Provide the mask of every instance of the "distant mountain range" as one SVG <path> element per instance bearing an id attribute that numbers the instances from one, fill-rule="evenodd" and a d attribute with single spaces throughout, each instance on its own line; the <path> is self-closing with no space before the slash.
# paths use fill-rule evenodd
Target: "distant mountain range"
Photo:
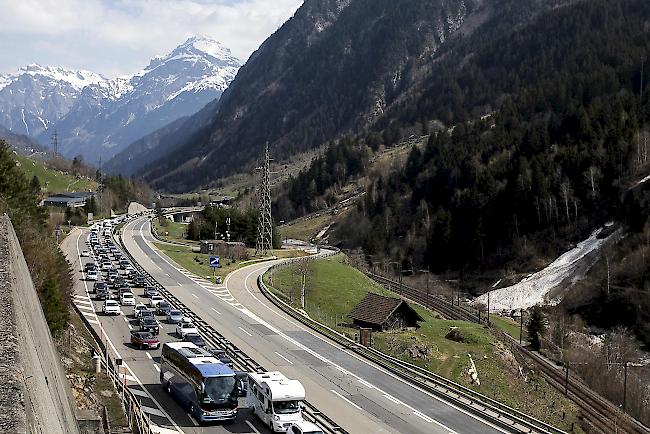
<path id="1" fill-rule="evenodd" d="M 27 135 L 48 146 L 53 131 L 57 130 L 59 137 L 59 151 L 68 158 L 81 154 L 91 163 L 97 163 L 100 158 L 105 162 L 133 142 L 173 121 L 196 112 L 213 100 L 218 99 L 234 78 L 241 64 L 226 47 L 208 37 L 192 37 L 165 56 L 155 57 L 144 70 L 130 76 L 108 79 L 97 73 L 36 65 L 29 65 L 12 74 L 0 75 L 0 124 L 15 134 Z"/>

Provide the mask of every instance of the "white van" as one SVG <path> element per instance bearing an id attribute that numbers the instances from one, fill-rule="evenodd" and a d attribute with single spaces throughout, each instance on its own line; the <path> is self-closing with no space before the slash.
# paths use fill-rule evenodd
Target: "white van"
<path id="1" fill-rule="evenodd" d="M 248 373 L 248 392 L 246 398 L 247 406 L 261 419 L 263 423 L 269 426 L 273 432 L 285 432 L 292 424 L 302 421 L 302 410 L 300 404 L 305 398 L 305 389 L 298 380 L 291 380 L 279 372 L 267 372 L 263 373 Z"/>

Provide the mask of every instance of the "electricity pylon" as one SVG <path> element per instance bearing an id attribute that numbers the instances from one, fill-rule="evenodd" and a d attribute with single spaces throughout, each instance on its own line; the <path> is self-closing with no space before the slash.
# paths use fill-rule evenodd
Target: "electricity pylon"
<path id="1" fill-rule="evenodd" d="M 271 177 L 270 164 L 271 160 L 267 143 L 265 147 L 263 166 L 256 170 L 261 171 L 262 181 L 259 185 L 259 221 L 256 245 L 256 255 L 266 256 L 272 249 L 272 227 L 271 204 Z"/>

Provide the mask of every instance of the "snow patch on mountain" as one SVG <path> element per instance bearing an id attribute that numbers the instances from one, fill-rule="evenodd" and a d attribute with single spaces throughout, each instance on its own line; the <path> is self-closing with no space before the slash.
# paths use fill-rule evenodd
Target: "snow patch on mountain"
<path id="1" fill-rule="evenodd" d="M 598 259 L 601 248 L 611 242 L 615 242 L 621 237 L 621 229 L 616 230 L 606 237 L 601 235 L 605 228 L 601 228 L 593 232 L 590 237 L 577 244 L 574 248 L 564 253 L 544 269 L 530 275 L 514 285 L 489 291 L 490 303 L 490 312 L 511 312 L 530 308 L 536 305 L 555 305 L 561 301 L 560 296 L 550 300 L 552 291 L 557 288 L 572 286 L 576 282 L 584 276 Z M 488 292 L 476 298 L 475 302 L 487 306 L 488 302 Z"/>
<path id="2" fill-rule="evenodd" d="M 1 90 L 12 82 L 13 78 L 10 75 L 6 74 L 0 74 L 0 90 Z"/>
<path id="3" fill-rule="evenodd" d="M 63 82 L 70 85 L 75 89 L 81 91 L 84 87 L 106 81 L 107 79 L 99 74 L 84 70 L 77 71 L 59 67 L 49 67 L 36 64 L 31 64 L 19 69 L 15 76 L 28 75 L 35 77 L 42 77 L 57 82 Z"/>

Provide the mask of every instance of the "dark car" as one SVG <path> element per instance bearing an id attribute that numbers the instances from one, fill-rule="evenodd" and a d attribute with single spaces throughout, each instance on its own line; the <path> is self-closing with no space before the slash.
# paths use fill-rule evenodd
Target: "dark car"
<path id="1" fill-rule="evenodd" d="M 110 299 L 108 289 L 104 288 L 98 288 L 95 293 L 96 294 L 95 297 L 96 300 L 102 300 L 104 301 Z"/>
<path id="2" fill-rule="evenodd" d="M 96 271 L 97 269 L 97 267 L 95 263 L 93 262 L 88 262 L 90 263 L 86 263 L 84 267 L 84 271 L 87 272 L 93 270 L 91 271 Z"/>
<path id="3" fill-rule="evenodd" d="M 149 332 L 155 335 L 159 335 L 159 326 L 156 320 L 150 317 L 141 317 L 140 322 L 140 330 Z"/>
<path id="4" fill-rule="evenodd" d="M 138 315 L 138 318 L 141 324 L 144 319 L 151 319 L 155 321 L 154 313 L 151 311 L 147 309 L 148 310 L 141 310 Z"/>
<path id="5" fill-rule="evenodd" d="M 145 287 L 146 285 L 146 280 L 144 276 L 140 275 L 136 275 L 134 279 L 133 280 L 133 286 L 136 287 Z"/>
<path id="6" fill-rule="evenodd" d="M 172 307 L 170 303 L 166 301 L 162 300 L 164 301 L 159 302 L 156 309 L 156 314 L 159 315 L 163 315 L 165 316 L 171 311 Z"/>
<path id="7" fill-rule="evenodd" d="M 158 348 L 160 345 L 160 341 L 148 331 L 135 331 L 131 333 L 131 344 L 140 349 L 147 348 Z"/>
<path id="8" fill-rule="evenodd" d="M 97 293 L 96 292 L 101 289 L 104 290 L 108 291 L 108 285 L 104 282 L 96 282 L 93 286 L 93 292 Z"/>
<path id="9" fill-rule="evenodd" d="M 200 335 L 193 333 L 187 333 L 183 339 L 184 342 L 190 342 L 201 348 L 206 348 L 207 344 L 206 343 Z"/>
<path id="10" fill-rule="evenodd" d="M 233 368 L 233 361 L 228 355 L 225 350 L 216 348 L 212 349 L 209 349 L 209 351 L 212 355 L 223 363 L 231 368 Z"/>

